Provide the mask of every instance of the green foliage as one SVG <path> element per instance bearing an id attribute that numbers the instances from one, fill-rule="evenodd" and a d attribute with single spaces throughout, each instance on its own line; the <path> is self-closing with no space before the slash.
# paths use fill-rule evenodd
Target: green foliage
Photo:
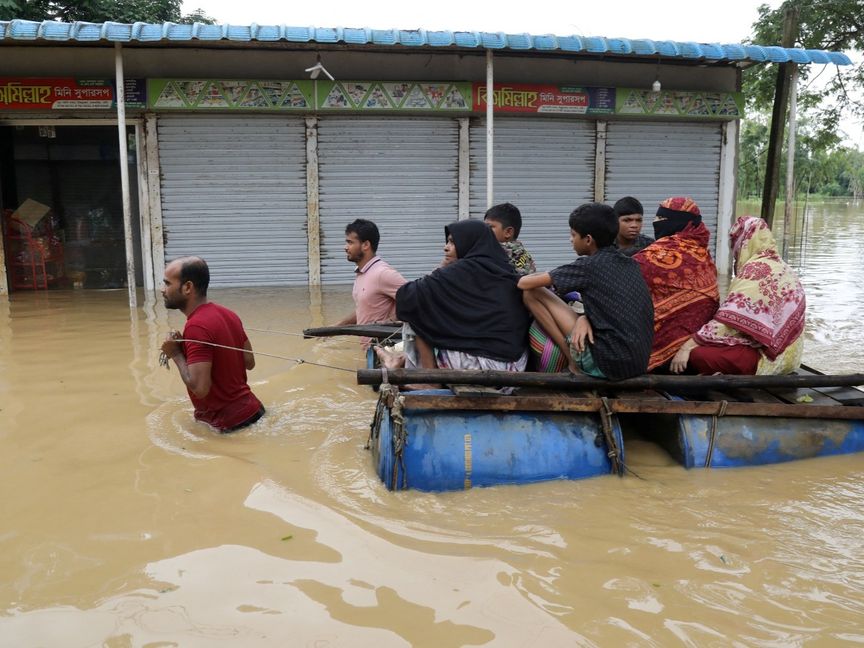
<path id="1" fill-rule="evenodd" d="M 840 146 L 824 147 L 819 138 L 812 136 L 813 128 L 811 121 L 806 120 L 799 124 L 799 130 L 796 138 L 795 171 L 796 192 L 833 196 L 847 196 L 864 197 L 864 152 L 853 148 Z M 738 193 L 741 198 L 761 196 L 764 179 L 765 158 L 768 142 L 768 121 L 754 119 L 743 122 L 740 139 L 738 178 Z M 786 154 L 781 159 L 781 179 L 785 178 Z M 782 197 L 786 187 L 781 183 L 780 192 Z"/>
<path id="2" fill-rule="evenodd" d="M 861 195 L 864 188 L 864 153 L 851 148 L 840 146 L 839 123 L 842 115 L 864 120 L 864 63 L 844 68 L 832 66 L 799 66 L 798 107 L 798 127 L 796 139 L 795 174 L 798 191 L 827 195 Z M 799 32 L 794 46 L 835 51 L 864 49 L 864 0 L 789 0 L 775 10 L 766 5 L 759 6 L 759 19 L 754 23 L 751 43 L 778 45 L 781 41 L 785 8 L 790 5 L 798 9 Z M 764 178 L 765 159 L 777 72 L 777 65 L 757 65 L 744 71 L 743 88 L 747 101 L 749 118 L 741 124 L 738 189 L 742 197 L 761 195 Z M 785 178 L 785 152 L 781 164 L 781 178 Z"/>
<path id="3" fill-rule="evenodd" d="M 215 19 L 208 15 L 201 7 L 194 9 L 189 13 L 182 16 L 179 22 L 183 24 L 192 24 L 196 22 L 204 24 L 215 24 Z"/>
<path id="4" fill-rule="evenodd" d="M 779 44 L 781 40 L 785 8 L 789 6 L 797 8 L 799 32 L 794 46 L 837 51 L 850 50 L 864 50 L 864 0 L 788 0 L 777 8 L 772 10 L 767 4 L 759 7 L 759 17 L 753 26 L 752 42 L 762 44 Z M 864 62 L 854 66 L 835 67 L 799 66 L 798 106 L 802 114 L 810 115 L 818 126 L 812 131 L 812 136 L 824 148 L 838 143 L 838 127 L 842 113 L 864 119 L 864 102 L 861 98 L 864 87 Z M 759 65 L 746 70 L 742 79 L 749 111 L 770 114 L 773 103 L 777 67 L 773 65 Z"/>
<path id="5" fill-rule="evenodd" d="M 167 22 L 201 22 L 210 24 L 215 23 L 214 19 L 198 8 L 186 16 L 181 15 L 182 0 L 0 0 L 0 19 L 9 20 L 17 18 L 36 21 L 53 20 L 68 22 L 82 21 L 98 23 L 109 22 L 133 23 L 138 21 L 154 23 Z"/>

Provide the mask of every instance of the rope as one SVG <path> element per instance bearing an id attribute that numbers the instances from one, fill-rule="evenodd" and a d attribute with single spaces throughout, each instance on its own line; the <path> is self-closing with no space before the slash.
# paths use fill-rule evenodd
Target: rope
<path id="1" fill-rule="evenodd" d="M 390 384 L 382 385 L 379 398 L 383 400 L 392 400 L 390 407 L 390 413 L 392 437 L 392 446 L 394 458 L 391 479 L 391 490 L 400 490 L 398 476 L 401 468 L 402 481 L 401 489 L 407 489 L 407 473 L 404 460 L 404 448 L 407 442 L 408 433 L 406 429 L 403 409 L 404 405 L 404 397 L 399 391 L 397 386 Z"/>
<path id="2" fill-rule="evenodd" d="M 179 342 L 187 342 L 199 344 L 247 353 L 289 361 L 299 364 L 307 364 L 335 370 L 344 371 L 353 373 L 357 370 L 327 364 L 310 361 L 300 358 L 296 358 L 267 353 L 259 351 L 251 351 L 247 349 L 207 342 L 199 340 L 186 339 L 179 337 L 172 340 Z M 170 368 L 167 357 L 163 351 L 160 355 L 160 365 Z"/>
<path id="3" fill-rule="evenodd" d="M 303 338 L 310 337 L 300 333 L 296 333 L 292 332 L 275 330 L 267 329 L 262 329 L 245 326 L 245 330 L 273 334 L 278 335 L 291 336 Z"/>
<path id="4" fill-rule="evenodd" d="M 374 414 L 373 419 L 370 425 L 370 433 L 365 446 L 364 449 L 371 450 L 374 444 L 378 439 L 380 435 L 380 428 L 386 407 L 386 392 L 379 392 L 379 396 Z"/>
<path id="5" fill-rule="evenodd" d="M 728 401 L 722 400 L 719 404 L 717 413 L 712 416 L 709 431 L 708 448 L 706 453 L 706 457 L 704 465 L 705 468 L 710 468 L 712 461 L 716 438 L 718 418 L 725 416 L 728 404 Z"/>
<path id="6" fill-rule="evenodd" d="M 612 471 L 621 476 L 623 473 L 623 467 L 620 461 L 620 453 L 615 440 L 612 425 L 612 411 L 607 397 L 603 396 L 601 399 L 602 406 L 600 412 L 602 428 L 607 447 L 607 455 L 610 460 Z"/>
<path id="7" fill-rule="evenodd" d="M 377 344 L 382 345 L 390 340 L 396 336 L 402 334 L 402 330 L 403 329 L 399 328 L 385 338 L 379 340 Z"/>
<path id="8" fill-rule="evenodd" d="M 603 434 L 607 441 L 608 450 L 607 455 L 610 459 L 612 470 L 622 477 L 625 471 L 642 481 L 647 481 L 630 468 L 624 461 L 620 451 L 617 446 L 612 426 L 612 417 L 614 414 L 607 397 L 602 397 L 600 414 Z"/>

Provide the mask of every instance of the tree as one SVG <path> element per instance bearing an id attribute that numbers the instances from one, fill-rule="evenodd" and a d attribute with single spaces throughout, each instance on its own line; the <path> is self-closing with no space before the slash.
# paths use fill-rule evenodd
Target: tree
<path id="1" fill-rule="evenodd" d="M 198 8 L 186 17 L 181 14 L 182 0 L 0 0 L 0 20 L 22 19 L 38 21 L 53 20 L 68 22 L 82 21 L 98 23 L 112 21 L 110 22 L 132 23 L 137 21 L 154 23 L 165 22 L 189 23 L 198 22 L 212 24 L 216 21 Z"/>
<path id="2" fill-rule="evenodd" d="M 790 4 L 798 9 L 799 32 L 796 47 L 830 50 L 864 50 L 864 0 L 789 0 L 773 11 L 767 4 L 758 7 L 759 17 L 753 25 L 752 43 L 775 44 L 781 41 L 784 10 Z M 845 113 L 858 119 L 864 119 L 864 101 L 860 98 L 864 92 L 864 62 L 855 66 L 835 69 L 802 66 L 799 70 L 798 107 L 802 116 L 809 116 L 814 126 L 811 135 L 819 146 L 827 148 L 839 142 L 838 129 L 840 118 Z M 774 66 L 761 65 L 745 70 L 743 82 L 749 110 L 769 114 L 773 101 L 776 70 Z M 824 79 L 826 72 L 831 75 Z"/>

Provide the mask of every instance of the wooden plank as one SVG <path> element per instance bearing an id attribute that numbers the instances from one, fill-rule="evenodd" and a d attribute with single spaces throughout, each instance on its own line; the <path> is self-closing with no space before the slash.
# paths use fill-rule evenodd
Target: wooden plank
<path id="1" fill-rule="evenodd" d="M 854 386 L 825 386 L 814 390 L 836 401 L 846 404 L 859 405 L 864 403 L 864 391 Z M 803 365 L 795 372 L 796 375 L 809 376 L 820 376 L 825 375 L 809 366 Z"/>
<path id="2" fill-rule="evenodd" d="M 406 393 L 404 397 L 404 406 L 409 409 L 468 410 L 519 412 L 527 411 L 546 412 L 599 412 L 602 406 L 602 400 L 596 397 L 580 398 L 568 398 L 533 396 L 511 396 L 498 398 L 418 395 Z M 864 420 L 864 406 L 834 406 L 787 404 L 726 402 L 724 416 L 779 417 L 817 419 Z M 608 399 L 613 413 L 630 414 L 667 414 L 720 415 L 721 403 L 706 401 L 661 401 L 650 399 Z"/>
<path id="3" fill-rule="evenodd" d="M 637 391 L 628 391 L 614 392 L 614 397 L 617 399 L 630 399 L 645 400 L 666 401 L 670 400 L 668 398 L 659 392 L 652 390 L 641 390 Z"/>
<path id="4" fill-rule="evenodd" d="M 317 337 L 348 336 L 357 336 L 375 338 L 382 338 L 401 339 L 401 324 L 382 324 L 370 323 L 368 324 L 318 327 L 303 329 L 303 335 L 308 338 Z M 441 379 L 427 382 L 441 383 L 445 381 Z M 380 370 L 371 370 L 377 372 L 380 377 Z M 408 381 L 411 382 L 420 382 L 418 381 Z"/>
<path id="5" fill-rule="evenodd" d="M 393 384 L 429 383 L 472 384 L 521 387 L 529 386 L 559 389 L 637 390 L 652 389 L 674 393 L 684 393 L 712 389 L 727 390 L 732 389 L 778 387 L 826 387 L 864 385 L 864 374 L 836 375 L 735 376 L 730 375 L 696 376 L 645 375 L 625 380 L 614 381 L 566 373 L 551 374 L 534 372 L 523 372 L 435 369 L 396 369 L 388 371 L 388 380 Z M 377 369 L 362 369 L 357 371 L 358 384 L 380 384 L 384 375 Z"/>
<path id="6" fill-rule="evenodd" d="M 763 389 L 748 388 L 730 390 L 727 392 L 728 396 L 727 400 L 734 400 L 742 402 L 765 403 L 782 403 L 784 401 L 767 390 Z"/>
<path id="7" fill-rule="evenodd" d="M 492 397 L 505 395 L 499 390 L 501 388 L 477 385 L 447 385 L 453 393 L 458 396 L 469 396 Z"/>
<path id="8" fill-rule="evenodd" d="M 805 388 L 791 389 L 787 389 L 775 388 L 770 391 L 775 395 L 783 402 L 792 403 L 807 402 L 811 404 L 822 405 L 838 405 L 842 403 L 814 389 Z M 807 396 L 812 400 L 806 401 Z M 798 400 L 802 398 L 806 400 Z"/>
<path id="9" fill-rule="evenodd" d="M 847 387 L 835 386 L 833 387 L 815 387 L 814 390 L 846 405 L 859 405 L 864 404 L 864 392 L 853 387 Z"/>
<path id="10" fill-rule="evenodd" d="M 819 402 L 827 398 L 833 401 L 847 405 L 864 405 L 864 391 L 853 386 L 850 387 L 843 386 L 839 387 L 823 387 L 815 388 L 811 391 L 807 390 L 799 390 L 799 396 L 806 394 L 813 398 L 813 402 Z M 795 370 L 795 374 L 801 376 L 821 376 L 826 375 L 819 371 L 806 365 L 802 365 Z"/>

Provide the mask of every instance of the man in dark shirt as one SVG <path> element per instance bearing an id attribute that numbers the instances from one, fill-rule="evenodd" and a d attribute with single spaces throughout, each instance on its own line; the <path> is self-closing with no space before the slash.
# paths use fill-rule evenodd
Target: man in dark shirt
<path id="1" fill-rule="evenodd" d="M 618 380 L 646 373 L 653 337 L 653 307 L 650 295 L 637 263 L 619 252 L 612 246 L 618 231 L 618 219 L 611 207 L 597 203 L 588 203 L 571 212 L 569 220 L 573 248 L 580 256 L 573 262 L 546 273 L 538 273 L 522 277 L 517 285 L 525 291 L 523 300 L 540 325 L 548 332 L 568 358 L 571 371 Z M 559 294 L 580 291 L 585 313 L 582 317 L 546 287 L 554 285 Z"/>

